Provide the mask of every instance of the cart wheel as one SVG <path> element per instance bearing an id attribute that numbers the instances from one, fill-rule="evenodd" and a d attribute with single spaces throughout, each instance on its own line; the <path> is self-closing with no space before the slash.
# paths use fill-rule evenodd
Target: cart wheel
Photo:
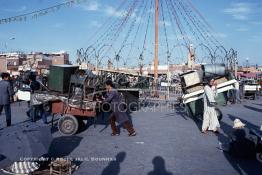
<path id="1" fill-rule="evenodd" d="M 262 153 L 257 153 L 256 155 L 256 159 L 261 163 L 262 163 Z"/>
<path id="2" fill-rule="evenodd" d="M 60 132 L 64 135 L 69 136 L 73 135 L 78 131 L 79 125 L 78 121 L 74 116 L 67 114 L 66 114 L 61 118 L 59 119 L 58 124 L 58 128 Z"/>
<path id="3" fill-rule="evenodd" d="M 45 104 L 44 103 L 43 108 L 45 112 L 49 112 L 51 110 L 51 106 L 49 104 Z"/>

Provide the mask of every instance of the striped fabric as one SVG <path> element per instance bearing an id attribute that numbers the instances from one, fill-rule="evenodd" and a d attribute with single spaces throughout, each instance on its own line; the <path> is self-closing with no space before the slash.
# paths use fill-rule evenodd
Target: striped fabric
<path id="1" fill-rule="evenodd" d="M 11 166 L 10 168 L 12 173 L 19 174 L 27 174 L 31 173 L 35 171 L 40 167 L 38 163 L 34 162 L 28 162 L 24 161 L 26 162 L 14 162 Z"/>

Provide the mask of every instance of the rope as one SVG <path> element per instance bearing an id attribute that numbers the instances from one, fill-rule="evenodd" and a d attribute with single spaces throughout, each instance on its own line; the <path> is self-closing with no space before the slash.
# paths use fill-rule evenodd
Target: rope
<path id="1" fill-rule="evenodd" d="M 167 50 L 167 61 L 169 61 L 168 58 L 169 60 L 169 55 L 170 53 L 168 39 L 167 35 L 166 22 L 163 8 L 163 4 L 161 0 L 160 2 L 160 6 L 162 11 L 161 15 L 162 13 L 162 17 L 164 26 L 164 31 L 166 44 Z"/>

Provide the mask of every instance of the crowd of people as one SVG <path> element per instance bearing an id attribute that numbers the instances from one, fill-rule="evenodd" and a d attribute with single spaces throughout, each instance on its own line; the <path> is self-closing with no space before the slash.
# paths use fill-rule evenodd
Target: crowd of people
<path id="1" fill-rule="evenodd" d="M 106 92 L 105 96 L 100 96 L 96 95 L 94 98 L 98 104 L 103 104 L 107 103 L 110 107 L 109 122 L 111 126 L 112 132 L 111 136 L 118 136 L 120 133 L 119 127 L 116 126 L 116 122 L 127 130 L 130 136 L 136 136 L 136 132 L 132 124 L 129 119 L 127 114 L 119 92 L 115 89 L 112 80 L 106 80 Z M 208 131 L 212 131 L 216 134 L 219 134 L 220 123 L 219 122 L 216 109 L 216 97 L 218 93 L 217 90 L 217 82 L 213 79 L 208 79 L 204 87 L 204 107 L 202 129 L 202 133 L 207 134 Z M 256 145 L 254 141 L 250 139 L 250 132 L 240 120 L 236 119 L 234 122 L 233 129 L 232 138 L 230 143 L 228 143 L 228 148 L 223 150 L 233 155 L 244 156 L 242 157 L 254 156 L 256 152 Z M 1 73 L 2 80 L 0 82 L 0 115 L 4 109 L 6 117 L 6 125 L 7 127 L 11 126 L 11 103 L 13 102 L 14 92 L 14 84 L 11 77 L 8 73 Z M 47 124 L 47 116 L 43 104 L 37 105 L 29 105 L 29 110 L 26 112 L 31 121 L 35 122 L 37 117 L 42 118 L 44 124 Z M 36 80 L 36 76 L 31 75 L 28 77 L 31 94 L 40 89 L 41 87 L 40 83 Z M 241 103 L 239 96 L 239 89 L 237 83 L 234 91 L 235 95 L 235 102 Z"/>
<path id="2" fill-rule="evenodd" d="M 19 89 L 21 84 L 23 84 L 21 80 L 19 79 L 22 77 L 14 76 L 11 77 L 9 73 L 3 72 L 4 73 L 1 73 L 0 90 L 1 88 L 0 95 L 0 114 L 2 114 L 3 110 L 4 110 L 6 117 L 6 125 L 7 127 L 11 126 L 11 103 L 12 103 L 17 100 L 15 99 L 17 98 L 16 93 L 18 89 Z M 43 105 L 33 105 L 35 106 L 30 105 L 30 102 L 28 102 L 29 110 L 26 112 L 28 117 L 30 118 L 32 122 L 36 121 L 36 118 L 39 113 L 42 118 L 44 123 L 47 124 L 46 116 L 44 111 L 43 109 Z M 30 93 L 34 93 L 35 90 L 39 90 L 40 88 L 40 83 L 36 80 L 36 76 L 32 75 L 31 74 L 28 78 L 28 86 L 30 89 Z"/>
<path id="3" fill-rule="evenodd" d="M 107 80 L 105 84 L 106 84 L 106 93 L 104 97 L 94 99 L 99 103 L 105 103 L 109 104 L 111 112 L 109 117 L 109 121 L 111 125 L 112 131 L 112 136 L 116 136 L 120 134 L 119 129 L 116 125 L 116 122 L 124 127 L 129 132 L 129 136 L 135 136 L 136 133 L 129 119 L 122 103 L 121 95 L 118 92 L 114 87 L 112 80 Z M 13 82 L 11 78 L 9 73 L 2 73 L 2 79 L 0 82 L 0 113 L 2 113 L 3 109 L 5 110 L 6 120 L 6 126 L 11 126 L 11 103 L 13 102 L 14 92 Z M 40 117 L 44 124 L 48 124 L 47 119 L 47 115 L 43 104 L 35 105 L 30 105 L 30 102 L 28 102 L 29 109 L 26 113 L 32 122 L 34 122 Z M 35 75 L 28 75 L 28 81 L 30 89 L 30 93 L 32 94 L 36 91 L 41 89 L 41 86 Z"/>

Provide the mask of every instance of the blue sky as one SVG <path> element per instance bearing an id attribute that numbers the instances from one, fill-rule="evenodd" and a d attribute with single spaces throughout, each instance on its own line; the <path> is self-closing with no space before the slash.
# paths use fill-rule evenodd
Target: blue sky
<path id="1" fill-rule="evenodd" d="M 80 48 L 85 48 L 92 44 L 91 39 L 96 30 L 100 28 L 105 21 L 110 20 L 116 20 L 120 18 L 121 10 L 117 12 L 116 9 L 122 0 L 85 0 L 87 1 L 69 8 L 63 8 L 57 11 L 35 19 L 30 18 L 23 22 L 17 22 L 0 25 L 0 51 L 20 50 L 25 52 L 36 51 L 53 52 L 63 50 L 68 52 L 72 61 L 76 58 L 76 50 Z M 244 65 L 246 58 L 249 58 L 250 64 L 257 64 L 262 65 L 262 11 L 262 2 L 259 0 L 251 0 L 247 1 L 241 0 L 192 0 L 193 4 L 202 14 L 214 30 L 212 34 L 227 49 L 233 48 L 238 51 L 239 63 Z M 0 19 L 18 15 L 51 6 L 65 1 L 61 0 L 29 0 L 25 1 L 17 0 L 0 0 Z M 175 45 L 176 40 L 172 40 L 173 34 L 170 25 L 169 19 L 166 19 L 166 26 L 170 45 Z M 132 59 L 132 54 L 137 49 L 133 49 L 131 56 L 126 59 L 127 64 L 137 64 L 137 59 Z M 145 56 L 145 63 L 152 62 L 152 52 Z M 117 51 L 120 47 L 119 42 L 124 40 L 124 33 L 122 36 L 115 46 Z M 135 36 L 134 31 L 129 38 L 130 43 Z M 142 42 L 140 35 L 136 41 Z M 160 39 L 166 37 L 162 33 Z M 164 38 L 160 44 L 165 44 Z M 153 37 L 148 37 L 152 39 L 147 43 L 151 43 Z M 15 37 L 14 41 L 9 39 Z M 152 45 L 147 47 L 153 49 Z M 138 19 L 135 25 L 138 26 Z M 128 28 L 122 32 L 127 32 Z M 160 32 L 164 33 L 163 28 Z M 143 32 L 139 32 L 143 36 Z M 136 55 L 141 51 L 137 51 Z"/>

